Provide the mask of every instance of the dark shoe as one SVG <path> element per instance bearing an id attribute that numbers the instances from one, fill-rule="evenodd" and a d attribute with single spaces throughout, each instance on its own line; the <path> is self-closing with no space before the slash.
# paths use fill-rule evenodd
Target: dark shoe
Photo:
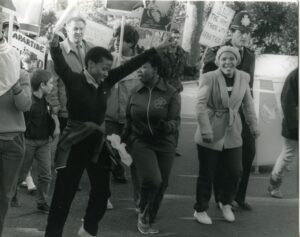
<path id="1" fill-rule="evenodd" d="M 241 208 L 243 210 L 247 211 L 251 211 L 252 209 L 251 205 L 248 203 L 244 201 L 245 202 L 240 201 L 236 201 L 237 205 L 238 203 L 239 208 Z"/>
<path id="2" fill-rule="evenodd" d="M 18 199 L 17 196 L 14 196 L 11 201 L 11 207 L 20 207 L 20 204 Z"/>
<path id="3" fill-rule="evenodd" d="M 183 155 L 176 149 L 175 155 L 177 156 L 175 157 L 179 157 Z"/>
<path id="4" fill-rule="evenodd" d="M 120 177 L 115 177 L 113 178 L 114 182 L 121 184 L 126 184 L 127 183 L 127 179 L 123 176 L 118 176 Z"/>
<path id="5" fill-rule="evenodd" d="M 49 206 L 47 203 L 43 203 L 41 204 L 37 204 L 37 209 L 43 213 L 45 214 L 49 214 L 50 207 Z"/>
<path id="6" fill-rule="evenodd" d="M 35 196 L 37 192 L 37 190 L 35 189 L 28 189 L 28 193 L 32 196 Z"/>

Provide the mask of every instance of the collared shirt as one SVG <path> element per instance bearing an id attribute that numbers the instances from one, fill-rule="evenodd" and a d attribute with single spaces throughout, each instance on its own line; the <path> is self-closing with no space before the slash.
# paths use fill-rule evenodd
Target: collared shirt
<path id="1" fill-rule="evenodd" d="M 85 68 L 83 72 L 85 76 L 88 83 L 94 86 L 96 87 L 94 88 L 98 88 L 99 86 L 96 81 L 90 74 Z M 102 81 L 103 83 L 103 80 Z"/>

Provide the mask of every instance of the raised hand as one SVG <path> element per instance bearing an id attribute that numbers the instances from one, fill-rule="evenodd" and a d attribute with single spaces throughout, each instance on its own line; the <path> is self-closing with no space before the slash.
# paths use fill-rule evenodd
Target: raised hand
<path id="1" fill-rule="evenodd" d="M 46 33 L 46 36 L 51 47 L 55 47 L 58 46 L 59 42 L 59 37 L 56 33 L 55 35 L 53 28 L 54 30 L 54 26 L 51 24 L 49 24 L 48 27 L 48 29 Z"/>

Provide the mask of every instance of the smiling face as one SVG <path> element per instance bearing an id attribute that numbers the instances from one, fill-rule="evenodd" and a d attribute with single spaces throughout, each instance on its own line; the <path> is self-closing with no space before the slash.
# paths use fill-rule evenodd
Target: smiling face
<path id="1" fill-rule="evenodd" d="M 82 40 L 84 36 L 86 26 L 84 22 L 79 20 L 77 21 L 72 21 L 67 24 L 66 29 L 68 37 L 71 42 L 75 44 L 81 43 Z"/>
<path id="2" fill-rule="evenodd" d="M 108 59 L 104 58 L 102 58 L 102 60 L 100 62 L 96 63 L 90 60 L 89 62 L 88 60 L 88 65 L 87 70 L 91 76 L 95 79 L 98 84 L 100 84 L 108 75 L 108 73 L 112 66 L 112 61 Z"/>
<path id="3" fill-rule="evenodd" d="M 220 70 L 227 76 L 230 77 L 232 77 L 234 73 L 238 62 L 237 59 L 233 53 L 229 52 L 225 52 L 221 54 L 219 58 L 219 62 L 218 62 Z"/>

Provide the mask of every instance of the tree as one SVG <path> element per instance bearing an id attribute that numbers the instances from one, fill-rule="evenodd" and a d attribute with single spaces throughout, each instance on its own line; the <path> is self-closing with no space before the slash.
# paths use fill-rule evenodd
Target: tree
<path id="1" fill-rule="evenodd" d="M 47 12 L 43 12 L 42 15 L 41 24 L 40 35 L 42 36 L 46 34 L 48 27 L 49 24 L 55 24 L 57 20 L 56 15 L 55 17 L 55 12 L 53 11 L 49 11 Z"/>

